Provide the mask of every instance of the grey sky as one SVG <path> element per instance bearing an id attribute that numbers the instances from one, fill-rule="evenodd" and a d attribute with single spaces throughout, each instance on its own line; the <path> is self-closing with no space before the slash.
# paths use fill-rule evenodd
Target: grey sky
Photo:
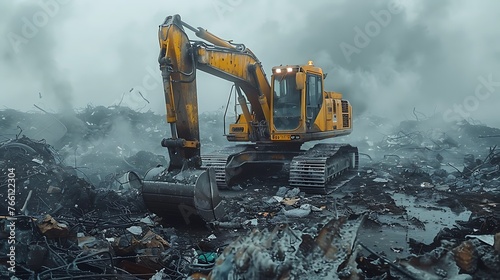
<path id="1" fill-rule="evenodd" d="M 110 106 L 118 103 L 125 92 L 124 103 L 138 109 L 147 104 L 138 94 L 139 90 L 151 103 L 142 110 L 150 109 L 164 114 L 164 104 L 157 62 L 158 49 L 157 28 L 167 15 L 180 14 L 185 21 L 196 27 L 202 26 L 220 37 L 244 44 L 256 54 L 263 64 L 269 77 L 271 66 L 283 64 L 302 64 L 312 60 L 329 73 L 326 90 L 340 91 L 352 102 L 356 113 L 371 113 L 399 119 L 413 118 L 413 108 L 427 115 L 446 112 L 449 118 L 463 114 L 491 125 L 500 125 L 497 110 L 500 100 L 500 41 L 498 34 L 500 1 L 404 1 L 398 14 L 390 12 L 387 5 L 401 1 L 285 1 L 251 1 L 229 0 L 191 1 L 149 0 L 143 1 L 68 1 L 44 0 L 40 1 L 0 1 L 0 61 L 0 107 L 33 111 L 35 104 L 52 111 L 83 107 L 87 104 Z M 198 83 L 200 111 L 212 111 L 225 105 L 231 84 L 215 77 L 200 74 Z M 23 34 L 23 28 L 35 22 L 35 32 Z M 357 30 L 361 30 L 368 39 L 360 44 Z M 388 13 L 391 17 L 377 21 L 376 17 Z M 352 54 L 345 56 L 346 46 L 351 46 Z M 49 10 L 43 9 L 40 3 L 50 5 Z M 456 106 L 462 106 L 462 113 L 457 112 Z M 479 96 L 475 93 L 479 86 Z"/>

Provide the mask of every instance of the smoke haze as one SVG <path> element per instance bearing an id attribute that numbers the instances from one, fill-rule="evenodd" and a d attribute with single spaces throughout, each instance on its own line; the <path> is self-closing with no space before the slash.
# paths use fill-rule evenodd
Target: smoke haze
<path id="1" fill-rule="evenodd" d="M 499 100 L 499 84 L 500 38 L 496 29 L 500 22 L 496 13 L 500 4 L 495 1 L 326 1 L 228 1 L 224 0 L 202 1 L 117 1 L 95 2 L 46 0 L 42 1 L 0 1 L 1 33 L 4 37 L 0 44 L 2 82 L 0 86 L 0 103 L 3 107 L 32 111 L 34 103 L 53 112 L 83 107 L 87 104 L 110 106 L 119 103 L 143 110 L 149 109 L 164 114 L 164 104 L 157 61 L 158 50 L 157 27 L 167 15 L 181 14 L 183 20 L 194 26 L 201 26 L 223 38 L 244 44 L 254 52 L 263 64 L 269 76 L 272 65 L 303 64 L 311 59 L 329 74 L 325 89 L 342 92 L 353 104 L 356 114 L 373 114 L 396 119 L 414 119 L 413 108 L 425 115 L 444 114 L 443 118 L 464 117 L 499 126 L 496 110 Z M 200 111 L 213 111 L 225 105 L 231 83 L 202 73 L 198 78 Z M 12 33 L 21 36 L 27 20 L 33 23 L 44 7 L 55 3 L 58 8 L 38 30 L 35 36 L 20 43 L 17 52 L 12 43 Z M 391 5 L 400 7 L 396 14 L 390 11 Z M 482 95 L 475 94 L 480 86 Z"/>

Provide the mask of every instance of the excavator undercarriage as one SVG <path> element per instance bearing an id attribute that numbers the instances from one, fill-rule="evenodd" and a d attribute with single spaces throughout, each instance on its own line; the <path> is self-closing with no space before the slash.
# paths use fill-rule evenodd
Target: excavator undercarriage
<path id="1" fill-rule="evenodd" d="M 333 144 L 317 144 L 309 150 L 294 150 L 287 147 L 279 149 L 274 145 L 269 146 L 249 144 L 230 147 L 202 156 L 202 168 L 211 168 L 215 170 L 217 186 L 221 189 L 225 189 L 232 185 L 236 184 L 246 177 L 265 177 L 280 171 L 288 172 L 289 183 L 290 187 L 298 187 L 307 192 L 322 193 L 327 192 L 328 183 L 346 171 L 357 170 L 359 163 L 358 149 L 349 145 Z"/>

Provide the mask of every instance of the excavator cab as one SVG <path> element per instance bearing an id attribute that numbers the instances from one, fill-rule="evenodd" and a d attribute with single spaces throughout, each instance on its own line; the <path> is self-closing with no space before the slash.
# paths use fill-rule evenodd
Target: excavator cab
<path id="1" fill-rule="evenodd" d="M 352 130 L 351 120 L 352 108 L 348 101 L 343 99 L 341 93 L 324 91 L 324 80 L 326 76 L 320 68 L 315 66 L 310 60 L 307 65 L 299 65 L 277 66 L 272 69 L 271 85 L 273 93 L 271 99 L 270 137 L 272 141 L 280 143 L 288 142 L 302 143 L 313 140 L 320 140 L 350 134 Z"/>
<path id="2" fill-rule="evenodd" d="M 302 109 L 301 109 L 303 85 L 298 82 L 297 76 L 301 76 L 302 73 L 291 67 L 287 67 L 285 72 L 280 68 L 275 69 L 275 73 L 272 80 L 273 94 L 272 104 L 273 112 L 273 120 L 274 126 L 277 131 L 292 131 L 297 129 L 300 127 L 302 118 Z"/>

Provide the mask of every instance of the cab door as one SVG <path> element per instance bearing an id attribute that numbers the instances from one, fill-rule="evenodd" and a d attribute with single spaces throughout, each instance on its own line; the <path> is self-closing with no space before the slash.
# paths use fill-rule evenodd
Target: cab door
<path id="1" fill-rule="evenodd" d="M 296 88 L 296 81 L 295 74 L 287 74 L 289 75 L 274 76 L 273 87 L 274 94 L 273 95 L 273 120 L 274 128 L 278 131 L 291 131 L 295 130 L 300 126 L 301 116 L 301 91 Z"/>
<path id="2" fill-rule="evenodd" d="M 311 128 L 318 115 L 319 112 L 322 105 L 323 99 L 322 93 L 323 93 L 321 76 L 316 74 L 308 73 L 306 77 L 306 121 L 307 129 Z"/>

